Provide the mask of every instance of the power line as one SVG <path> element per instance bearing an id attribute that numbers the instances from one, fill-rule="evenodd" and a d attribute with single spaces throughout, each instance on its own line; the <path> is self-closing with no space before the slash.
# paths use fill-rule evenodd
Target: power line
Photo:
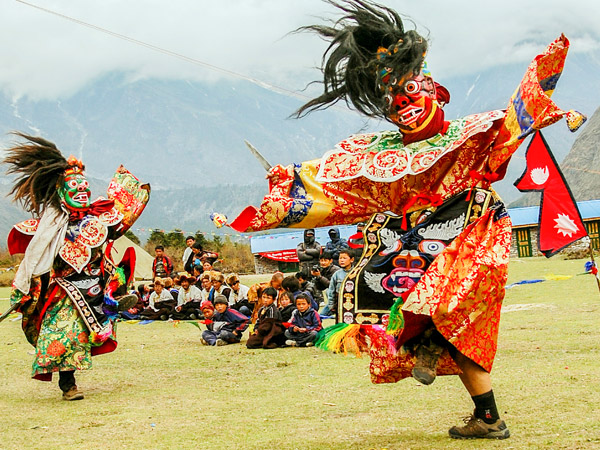
<path id="1" fill-rule="evenodd" d="M 228 75 L 251 82 L 261 87 L 273 90 L 283 94 L 303 100 L 311 99 L 310 97 L 295 91 L 236 72 L 178 53 L 122 34 L 107 29 L 55 11 L 40 6 L 23 0 L 14 0 L 25 5 L 72 22 L 129 42 L 182 60 L 188 62 Z M 561 168 L 571 170 L 600 175 L 600 171 L 595 171 L 583 168 L 578 168 L 571 166 L 565 166 Z M 524 157 L 513 155 L 511 159 L 518 159 L 525 160 Z M 336 105 L 331 105 L 336 109 L 349 110 Z"/>
<path id="2" fill-rule="evenodd" d="M 25 5 L 72 22 L 129 42 L 182 60 L 188 62 L 231 76 L 249 81 L 261 87 L 273 90 L 286 95 L 304 100 L 310 99 L 309 96 L 258 79 L 193 58 L 131 37 L 110 30 L 55 11 L 40 6 L 23 0 L 14 0 Z"/>

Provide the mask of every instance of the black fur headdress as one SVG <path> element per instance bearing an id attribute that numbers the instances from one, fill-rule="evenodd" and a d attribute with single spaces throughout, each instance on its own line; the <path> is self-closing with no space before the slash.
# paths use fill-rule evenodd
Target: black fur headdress
<path id="1" fill-rule="evenodd" d="M 2 162 L 9 165 L 8 174 L 17 174 L 18 176 L 14 185 L 9 194 L 13 196 L 14 201 L 20 201 L 28 212 L 33 212 L 37 217 L 49 204 L 60 209 L 60 198 L 58 194 L 58 187 L 62 185 L 64 181 L 65 172 L 70 166 L 67 160 L 53 143 L 39 137 L 35 137 L 17 132 L 13 133 L 29 141 L 6 150 L 7 155 Z"/>
<path id="2" fill-rule="evenodd" d="M 324 109 L 342 99 L 367 116 L 386 119 L 389 108 L 381 88 L 381 75 L 387 68 L 391 68 L 396 77 L 420 73 L 428 42 L 414 30 L 405 31 L 401 17 L 392 9 L 364 0 L 343 0 L 339 3 L 333 0 L 324 0 L 343 11 L 345 15 L 330 26 L 320 25 L 313 25 L 300 28 L 299 31 L 312 31 L 329 41 L 330 45 L 323 56 L 322 65 L 324 92 L 304 105 L 294 114 L 297 118 L 315 110 Z M 381 46 L 389 51 L 383 60 L 377 53 Z"/>

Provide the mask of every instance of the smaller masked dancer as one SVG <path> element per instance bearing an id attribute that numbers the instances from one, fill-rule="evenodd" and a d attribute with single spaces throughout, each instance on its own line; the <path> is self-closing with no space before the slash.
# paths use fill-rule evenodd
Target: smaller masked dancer
<path id="1" fill-rule="evenodd" d="M 52 142 L 40 138 L 17 133 L 25 142 L 7 150 L 7 157 L 2 161 L 10 167 L 6 172 L 17 176 L 10 195 L 35 217 L 13 226 L 8 238 L 8 247 L 11 254 L 25 253 L 15 277 L 11 294 L 11 309 L 22 312 L 22 327 L 27 339 L 36 349 L 32 374 L 33 378 L 51 382 L 54 371 L 59 373 L 59 385 L 65 400 L 83 400 L 83 393 L 77 388 L 74 371 L 90 369 L 93 355 L 110 352 L 116 348 L 115 320 L 118 311 L 127 309 L 135 303 L 137 297 L 127 294 L 127 287 L 134 277 L 135 253 L 132 247 L 125 251 L 117 265 L 111 257 L 112 241 L 126 232 L 140 215 L 149 199 L 150 187 L 143 184 L 122 166 L 118 168 L 107 190 L 108 199 L 101 198 L 90 203 L 90 191 L 82 162 L 73 157 L 66 159 Z"/>

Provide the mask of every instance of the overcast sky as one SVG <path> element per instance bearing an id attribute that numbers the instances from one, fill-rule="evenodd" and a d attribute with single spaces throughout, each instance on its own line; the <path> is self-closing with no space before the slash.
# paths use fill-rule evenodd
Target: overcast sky
<path id="1" fill-rule="evenodd" d="M 314 34 L 288 35 L 289 31 L 303 25 L 319 22 L 318 17 L 333 17 L 334 8 L 319 0 L 26 0 L 41 7 L 181 55 L 294 90 L 300 89 L 309 81 L 318 77 L 317 71 L 310 68 L 318 65 L 325 46 Z M 161 77 L 197 80 L 219 80 L 221 73 L 106 34 L 32 7 L 16 0 L 2 0 L 0 19 L 0 89 L 14 97 L 57 98 L 69 96 L 96 78 L 113 71 L 124 71 L 134 77 Z M 462 73 L 475 73 L 490 66 L 528 60 L 563 31 L 571 41 L 571 52 L 595 50 L 600 46 L 597 20 L 600 16 L 600 3 L 596 0 L 565 1 L 561 0 L 446 1 L 388 0 L 385 4 L 413 19 L 419 32 L 430 39 L 429 66 L 437 79 Z"/>

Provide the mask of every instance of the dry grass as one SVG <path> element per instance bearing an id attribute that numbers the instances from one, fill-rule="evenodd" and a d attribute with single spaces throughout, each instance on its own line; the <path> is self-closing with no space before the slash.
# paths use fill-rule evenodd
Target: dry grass
<path id="1" fill-rule="evenodd" d="M 119 324 L 120 348 L 114 353 L 94 358 L 94 370 L 78 375 L 79 386 L 86 392 L 86 400 L 70 403 L 61 401 L 57 386 L 29 379 L 31 352 L 16 321 L 1 323 L 0 364 L 0 448 L 155 449 L 195 448 L 210 449 L 501 449 L 600 449 L 599 330 L 600 297 L 594 279 L 589 275 L 517 287 L 508 290 L 505 305 L 512 307 L 503 315 L 498 354 L 492 375 L 499 407 L 514 436 L 505 442 L 457 441 L 447 438 L 447 429 L 473 408 L 457 377 L 441 377 L 429 388 L 408 379 L 393 385 L 371 385 L 368 375 L 368 358 L 343 357 L 314 349 L 247 350 L 243 345 L 211 348 L 199 346 L 199 330 L 188 324 L 153 323 L 148 325 Z M 553 274 L 572 275 L 583 271 L 583 261 L 532 259 L 511 261 L 510 282 Z M 0 290 L 0 297 L 6 297 L 6 290 Z M 8 302 L 0 301 L 2 311 Z"/>

